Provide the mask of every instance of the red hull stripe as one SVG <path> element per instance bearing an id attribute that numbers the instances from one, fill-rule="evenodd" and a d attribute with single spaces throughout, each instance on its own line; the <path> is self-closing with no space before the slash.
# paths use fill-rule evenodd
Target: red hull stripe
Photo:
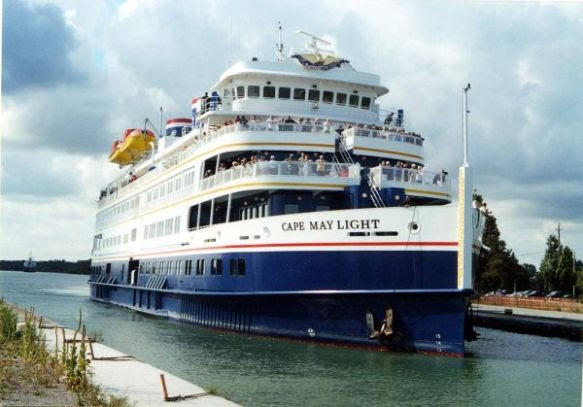
<path id="1" fill-rule="evenodd" d="M 262 248 L 274 248 L 297 247 L 370 247 L 403 246 L 407 247 L 412 246 L 427 246 L 450 247 L 455 247 L 459 244 L 456 242 L 303 242 L 301 243 L 281 243 L 259 244 L 251 244 L 229 245 L 202 247 L 187 247 L 182 249 L 152 252 L 142 254 L 135 257 L 145 257 L 155 255 L 159 255 L 177 253 L 199 251 L 217 250 L 224 249 L 239 249 Z M 129 256 L 112 256 L 109 258 L 125 258 Z"/>

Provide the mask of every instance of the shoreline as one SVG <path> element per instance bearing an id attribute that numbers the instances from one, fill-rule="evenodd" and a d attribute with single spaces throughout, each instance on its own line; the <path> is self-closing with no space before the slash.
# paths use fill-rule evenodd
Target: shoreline
<path id="1" fill-rule="evenodd" d="M 87 358 L 90 374 L 89 382 L 98 387 L 107 395 L 127 400 L 129 405 L 143 406 L 160 405 L 171 402 L 173 406 L 193 406 L 230 407 L 238 405 L 185 380 L 179 378 L 170 373 L 140 361 L 130 355 L 125 354 L 87 337 L 85 341 L 87 348 Z M 75 335 L 75 331 L 64 327 L 57 323 L 39 314 L 36 323 L 36 327 L 40 336 L 44 338 L 44 345 L 49 353 L 59 352 L 63 345 L 63 338 L 66 344 L 75 344 L 80 347 L 81 341 L 79 334 Z M 13 304 L 4 302 L 17 313 L 19 322 L 24 320 L 25 309 Z M 63 402 L 68 400 L 67 395 L 59 394 L 53 405 L 71 405 Z M 74 395 L 61 386 L 58 392 L 67 392 L 74 400 Z"/>

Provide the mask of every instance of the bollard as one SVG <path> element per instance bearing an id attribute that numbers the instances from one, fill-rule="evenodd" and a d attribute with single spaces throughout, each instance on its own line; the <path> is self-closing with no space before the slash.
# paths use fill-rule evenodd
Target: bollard
<path id="1" fill-rule="evenodd" d="M 169 401 L 169 399 L 166 385 L 165 381 L 164 374 L 160 374 L 160 377 L 163 390 L 164 396 L 164 401 Z"/>

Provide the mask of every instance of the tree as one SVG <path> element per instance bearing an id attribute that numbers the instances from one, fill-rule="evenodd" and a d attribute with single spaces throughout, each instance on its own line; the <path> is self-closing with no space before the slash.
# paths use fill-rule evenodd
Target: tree
<path id="1" fill-rule="evenodd" d="M 498 228 L 496 219 L 491 211 L 482 209 L 481 213 L 486 216 L 482 243 L 490 249 L 488 250 L 481 250 L 478 260 L 476 271 L 475 287 L 478 292 L 482 293 L 502 288 L 512 291 L 516 286 L 516 289 L 523 289 L 527 287 L 529 283 L 529 272 L 518 261 L 513 251 L 508 249 L 505 241 L 500 238 L 501 234 Z M 486 208 L 482 196 L 478 194 L 474 194 L 474 199 L 478 207 Z"/>
<path id="2" fill-rule="evenodd" d="M 560 290 L 570 292 L 577 281 L 577 274 L 573 269 L 573 253 L 568 246 L 563 246 L 555 235 L 551 234 L 547 239 L 545 254 L 541 262 L 539 269 L 539 281 L 546 291 Z"/>

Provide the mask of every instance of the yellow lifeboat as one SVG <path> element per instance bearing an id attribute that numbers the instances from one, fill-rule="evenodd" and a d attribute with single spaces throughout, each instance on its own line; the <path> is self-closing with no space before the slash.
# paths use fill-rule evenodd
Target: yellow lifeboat
<path id="1" fill-rule="evenodd" d="M 152 149 L 152 143 L 156 141 L 156 137 L 152 131 L 143 129 L 129 129 L 124 132 L 124 136 L 123 140 L 117 140 L 113 143 L 111 152 L 109 156 L 109 161 L 124 166 L 133 163 L 137 161 Z"/>

